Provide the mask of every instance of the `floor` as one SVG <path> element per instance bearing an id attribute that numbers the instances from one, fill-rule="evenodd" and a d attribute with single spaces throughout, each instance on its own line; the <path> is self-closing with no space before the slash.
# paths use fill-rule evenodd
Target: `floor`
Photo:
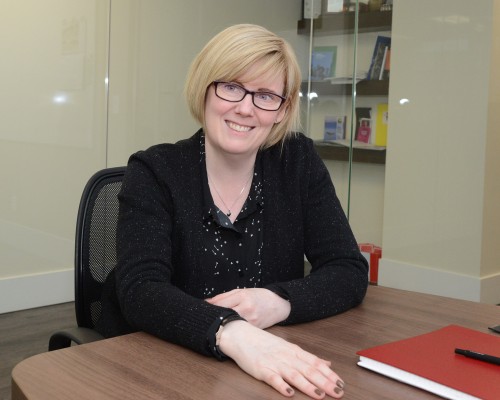
<path id="1" fill-rule="evenodd" d="M 25 359 L 33 355 L 46 352 L 50 335 L 55 331 L 68 327 L 76 326 L 76 322 L 74 308 L 73 302 L 21 311 L 10 313 L 0 314 L 0 400 L 11 400 L 11 373 L 16 364 Z"/>

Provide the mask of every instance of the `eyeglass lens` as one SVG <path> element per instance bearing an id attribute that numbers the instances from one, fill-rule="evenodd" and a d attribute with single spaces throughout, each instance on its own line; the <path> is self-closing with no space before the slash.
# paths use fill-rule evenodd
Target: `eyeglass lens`
<path id="1" fill-rule="evenodd" d="M 268 92 L 252 92 L 239 85 L 228 82 L 214 82 L 216 93 L 217 96 L 224 100 L 232 102 L 237 102 L 242 101 L 247 94 L 251 94 L 255 106 L 264 110 L 273 111 L 278 110 L 284 100 L 281 96 Z"/>

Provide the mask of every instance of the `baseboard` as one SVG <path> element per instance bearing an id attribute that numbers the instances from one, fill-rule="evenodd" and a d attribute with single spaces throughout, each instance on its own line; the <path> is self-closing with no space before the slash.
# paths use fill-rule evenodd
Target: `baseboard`
<path id="1" fill-rule="evenodd" d="M 74 269 L 57 271 L 38 274 L 6 278 L 0 279 L 0 314 L 10 312 L 73 301 L 74 301 Z"/>
<path id="2" fill-rule="evenodd" d="M 444 271 L 382 258 L 379 263 L 379 268 L 378 285 L 384 286 L 454 298 L 486 303 L 491 304 L 496 304 L 500 303 L 500 274 L 493 275 L 483 278 L 468 276 L 448 271 Z"/>
<path id="3" fill-rule="evenodd" d="M 481 302 L 491 304 L 495 304 L 500 305 L 500 273 L 493 275 L 481 279 Z"/>

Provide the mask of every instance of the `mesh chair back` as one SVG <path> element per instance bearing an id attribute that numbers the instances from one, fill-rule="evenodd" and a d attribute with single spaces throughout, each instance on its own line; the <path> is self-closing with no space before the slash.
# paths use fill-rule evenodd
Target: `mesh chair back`
<path id="1" fill-rule="evenodd" d="M 94 328 L 101 312 L 101 299 L 102 286 L 108 275 L 116 266 L 116 231 L 119 205 L 117 196 L 121 188 L 125 167 L 103 169 L 92 176 L 84 189 L 80 203 L 77 220 L 75 259 L 75 303 L 77 324 L 81 327 Z"/>

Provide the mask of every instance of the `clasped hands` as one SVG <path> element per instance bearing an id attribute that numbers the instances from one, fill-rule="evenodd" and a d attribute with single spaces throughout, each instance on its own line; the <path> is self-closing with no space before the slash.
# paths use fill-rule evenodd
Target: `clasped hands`
<path id="1" fill-rule="evenodd" d="M 220 339 L 220 349 L 231 358 L 246 372 L 255 378 L 264 381 L 285 396 L 290 397 L 294 394 L 294 387 L 312 398 L 321 399 L 328 395 L 335 398 L 341 398 L 343 394 L 344 383 L 341 379 L 331 368 L 331 362 L 320 358 L 283 339 L 263 330 L 286 319 L 290 312 L 290 303 L 268 289 L 257 288 L 236 289 L 205 300 L 211 304 L 232 309 L 248 321 L 234 321 L 229 323 L 224 327 Z"/>

